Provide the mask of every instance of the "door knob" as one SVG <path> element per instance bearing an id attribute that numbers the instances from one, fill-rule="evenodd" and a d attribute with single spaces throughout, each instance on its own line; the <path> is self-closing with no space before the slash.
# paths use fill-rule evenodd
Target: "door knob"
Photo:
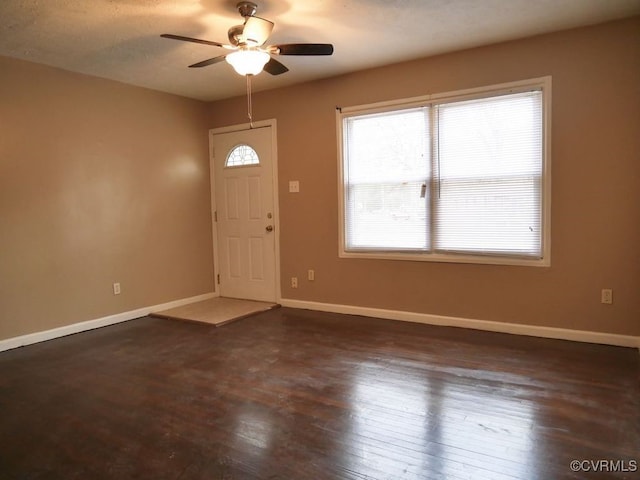
<path id="1" fill-rule="evenodd" d="M 267 227 L 266 225 L 266 230 L 267 232 L 271 232 L 273 231 L 273 227 L 272 225 L 268 225 Z"/>

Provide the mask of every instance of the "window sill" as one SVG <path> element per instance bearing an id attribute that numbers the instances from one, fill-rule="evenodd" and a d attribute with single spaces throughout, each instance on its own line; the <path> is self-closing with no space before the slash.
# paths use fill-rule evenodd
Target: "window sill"
<path id="1" fill-rule="evenodd" d="M 550 267 L 549 254 L 542 258 L 512 257 L 497 255 L 477 255 L 409 252 L 370 250 L 357 250 L 347 251 L 343 250 L 339 252 L 339 258 L 356 259 L 366 259 L 389 260 L 412 261 L 446 263 L 480 264 L 491 265 L 524 266 L 537 267 Z"/>

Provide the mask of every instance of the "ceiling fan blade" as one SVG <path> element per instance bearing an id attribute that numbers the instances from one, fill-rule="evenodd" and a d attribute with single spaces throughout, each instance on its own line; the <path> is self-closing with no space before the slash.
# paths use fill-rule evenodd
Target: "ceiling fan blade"
<path id="1" fill-rule="evenodd" d="M 294 44 L 274 45 L 278 50 L 277 54 L 284 55 L 332 55 L 334 50 L 333 44 L 300 43 Z"/>
<path id="2" fill-rule="evenodd" d="M 195 43 L 214 46 L 221 47 L 226 47 L 223 44 L 216 42 L 188 37 L 178 35 L 168 34 L 161 34 L 160 36 L 164 38 L 190 42 Z"/>
<path id="3" fill-rule="evenodd" d="M 267 40 L 273 29 L 274 23 L 268 20 L 259 17 L 251 16 L 247 18 L 247 19 L 244 25 L 242 35 L 245 41 L 250 45 L 261 46 Z"/>
<path id="4" fill-rule="evenodd" d="M 263 70 L 272 75 L 279 75 L 287 72 L 289 69 L 284 65 L 278 61 L 272 58 L 271 57 L 269 61 L 264 66 Z"/>
<path id="5" fill-rule="evenodd" d="M 218 56 L 190 65 L 189 64 L 189 68 L 198 68 L 207 66 L 218 63 L 226 59 L 226 55 L 221 55 L 223 56 Z"/>

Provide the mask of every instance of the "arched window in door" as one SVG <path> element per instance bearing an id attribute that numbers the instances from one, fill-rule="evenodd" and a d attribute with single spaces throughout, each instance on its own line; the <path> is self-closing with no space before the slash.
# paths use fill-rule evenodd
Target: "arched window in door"
<path id="1" fill-rule="evenodd" d="M 226 160 L 225 167 L 236 167 L 254 165 L 259 165 L 260 161 L 256 151 L 250 146 L 245 144 L 241 144 L 234 147 L 229 153 Z"/>

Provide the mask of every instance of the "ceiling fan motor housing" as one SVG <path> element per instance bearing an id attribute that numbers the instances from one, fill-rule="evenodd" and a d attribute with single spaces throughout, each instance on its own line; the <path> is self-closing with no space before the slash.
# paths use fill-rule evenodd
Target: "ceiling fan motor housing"
<path id="1" fill-rule="evenodd" d="M 228 37 L 230 44 L 236 47 L 240 45 L 244 28 L 244 25 L 236 25 L 231 27 L 228 31 Z"/>
<path id="2" fill-rule="evenodd" d="M 244 29 L 244 24 L 242 25 L 236 25 L 231 27 L 228 31 L 228 38 L 230 43 L 234 46 L 239 46 L 245 42 L 242 36 Z M 244 1 L 238 3 L 236 7 L 241 16 L 245 19 L 245 24 L 247 18 L 255 16 L 255 14 L 257 11 L 257 5 L 252 2 Z"/>

